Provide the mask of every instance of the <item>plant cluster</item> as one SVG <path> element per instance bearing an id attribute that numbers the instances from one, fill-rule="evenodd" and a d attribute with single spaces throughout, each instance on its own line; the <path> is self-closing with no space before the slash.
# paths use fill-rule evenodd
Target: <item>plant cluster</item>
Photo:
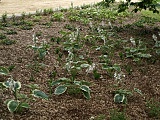
<path id="1" fill-rule="evenodd" d="M 29 92 L 31 92 L 30 95 L 27 95 L 20 92 L 21 87 L 21 83 L 19 81 L 15 81 L 12 76 L 12 75 L 9 74 L 9 70 L 8 69 L 4 67 L 0 67 L 0 75 L 5 75 L 9 77 L 7 81 L 3 82 L 0 83 L 0 86 L 3 92 L 6 89 L 12 93 L 10 94 L 14 97 L 9 98 L 3 102 L 7 105 L 8 110 L 13 113 L 14 112 L 22 112 L 23 109 L 28 109 L 30 107 L 29 104 L 30 101 L 33 101 L 33 97 L 38 97 L 44 99 L 48 99 L 48 96 L 43 92 L 37 89 L 34 89 Z M 3 98 L 2 99 L 3 101 Z"/>

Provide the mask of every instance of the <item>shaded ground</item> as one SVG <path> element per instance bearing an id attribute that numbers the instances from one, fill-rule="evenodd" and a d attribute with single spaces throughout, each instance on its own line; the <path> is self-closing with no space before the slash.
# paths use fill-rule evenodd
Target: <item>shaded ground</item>
<path id="1" fill-rule="evenodd" d="M 76 34 L 76 28 L 78 28 L 80 33 L 79 40 L 82 45 L 77 47 L 81 47 L 72 52 L 76 55 L 75 59 L 82 60 L 79 55 L 83 55 L 84 59 L 83 60 L 90 64 L 90 62 L 96 63 L 96 68 L 101 77 L 97 81 L 94 77 L 92 72 L 87 74 L 85 70 L 79 71 L 75 78 L 78 80 L 85 80 L 91 83 L 91 99 L 87 101 L 81 93 L 76 94 L 75 91 L 65 93 L 58 96 L 51 94 L 50 99 L 46 100 L 37 99 L 36 102 L 30 102 L 31 108 L 22 112 L 22 113 L 11 114 L 3 103 L 6 98 L 10 98 L 11 94 L 7 90 L 1 91 L 2 100 L 1 101 L 0 118 L 3 120 L 15 119 L 24 120 L 53 120 L 96 120 L 96 117 L 101 116 L 106 116 L 101 120 L 108 120 L 112 117 L 110 111 L 114 109 L 125 114 L 130 120 L 152 120 L 159 119 L 159 113 L 157 117 L 149 115 L 149 108 L 146 107 L 146 103 L 153 98 L 155 102 L 160 102 L 160 57 L 155 53 L 154 42 L 152 38 L 152 34 L 158 35 L 160 24 L 160 20 L 154 20 L 151 18 L 146 18 L 142 21 L 139 14 L 132 15 L 127 13 L 121 14 L 114 12 L 109 12 L 106 8 L 101 11 L 100 7 L 96 9 L 78 10 L 71 9 L 68 11 L 64 10 L 63 17 L 56 17 L 51 20 L 51 17 L 53 13 L 48 15 L 34 16 L 30 18 L 25 18 L 23 19 L 19 18 L 14 21 L 7 21 L 7 23 L 1 23 L 0 33 L 6 36 L 11 41 L 7 42 L 3 39 L 0 39 L 1 42 L 0 47 L 0 66 L 8 67 L 14 64 L 15 68 L 11 72 L 15 80 L 19 80 L 22 84 L 22 93 L 29 94 L 30 90 L 24 85 L 33 84 L 38 84 L 41 90 L 45 91 L 45 93 L 49 94 L 48 80 L 54 77 L 50 74 L 55 70 L 57 74 L 55 80 L 64 77 L 69 78 L 72 76 L 65 70 L 64 66 L 69 53 L 65 49 L 65 42 L 73 38 L 73 33 Z M 146 53 L 150 53 L 152 57 L 148 59 L 141 57 L 139 62 L 134 62 L 132 58 L 127 58 L 124 47 L 133 47 L 130 41 L 131 37 L 141 41 L 146 45 L 147 49 Z M 44 39 L 50 46 L 48 53 L 43 60 L 38 59 L 37 54 L 35 54 L 33 50 L 28 48 L 29 45 L 33 45 L 32 36 L 34 32 L 37 33 L 38 39 L 41 43 Z M 120 66 L 125 77 L 119 85 L 113 78 L 114 70 L 110 72 L 103 69 L 101 63 L 105 61 L 100 59 L 101 54 L 109 56 L 109 60 L 106 65 L 112 67 L 115 63 Z M 115 104 L 113 100 L 115 91 L 120 89 L 128 90 L 133 93 L 133 96 L 129 96 L 128 99 L 127 104 Z M 45 64 L 45 67 L 40 67 L 38 72 L 35 72 L 34 61 Z M 106 47 L 100 50 L 96 50 L 97 47 L 103 46 L 104 42 L 101 34 L 105 36 L 108 41 Z M 142 91 L 143 96 L 134 91 L 134 87 Z M 6 80 L 5 76 L 1 76 L 1 82 Z M 108 21 L 112 22 L 112 26 L 108 25 Z M 32 65 L 32 67 L 28 69 L 27 65 Z M 53 87 L 51 92 L 54 92 L 55 87 Z M 32 74 L 34 78 L 31 79 Z M 145 24 L 145 20 L 148 22 Z M 149 25 L 145 25 L 151 22 Z"/>

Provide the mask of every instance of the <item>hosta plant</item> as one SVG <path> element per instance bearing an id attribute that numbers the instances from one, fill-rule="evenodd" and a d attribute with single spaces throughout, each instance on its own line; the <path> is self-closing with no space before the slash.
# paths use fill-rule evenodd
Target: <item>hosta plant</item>
<path id="1" fill-rule="evenodd" d="M 137 44 L 136 45 L 136 41 L 131 37 L 130 40 L 133 46 L 134 47 L 125 47 L 125 50 L 126 58 L 133 58 L 133 61 L 138 62 L 142 59 L 143 59 L 146 58 L 144 59 L 150 58 L 153 56 L 149 54 L 147 50 L 147 48 L 142 41 L 139 40 Z"/>
<path id="2" fill-rule="evenodd" d="M 132 92 L 128 90 L 124 90 L 120 89 L 120 90 L 115 91 L 114 100 L 115 103 L 126 103 L 127 101 L 127 96 L 132 95 Z"/>
<path id="3" fill-rule="evenodd" d="M 30 45 L 29 48 L 32 48 L 34 50 L 35 54 L 37 53 L 40 60 L 43 60 L 45 56 L 48 52 L 48 50 L 50 46 L 44 41 L 42 43 L 38 43 L 37 39 L 38 41 L 38 39 L 36 34 L 34 33 L 33 35 L 33 39 L 34 45 Z M 39 44 L 40 44 L 40 45 L 39 46 Z"/>
<path id="4" fill-rule="evenodd" d="M 78 81 L 74 80 L 74 81 L 71 79 L 65 78 L 61 78 L 57 80 L 52 82 L 52 86 L 58 85 L 55 89 L 54 94 L 59 95 L 60 95 L 66 92 L 68 88 L 69 89 L 76 89 L 81 91 L 86 99 L 90 99 L 91 98 L 90 93 L 90 89 L 88 85 L 91 84 L 85 81 Z"/>
<path id="5" fill-rule="evenodd" d="M 48 96 L 43 92 L 39 90 L 35 89 L 32 90 L 30 95 L 22 94 L 20 91 L 21 87 L 21 83 L 19 81 L 15 81 L 11 75 L 9 74 L 9 70 L 4 67 L 0 67 L 0 75 L 5 75 L 9 77 L 7 81 L 3 82 L 1 82 L 1 88 L 6 89 L 9 91 L 10 91 L 11 95 L 13 95 L 13 97 L 9 99 L 5 100 L 5 102 L 4 102 L 7 106 L 8 110 L 12 113 L 16 112 L 20 112 L 24 109 L 26 108 L 27 110 L 30 106 L 29 105 L 29 101 L 33 100 L 33 97 L 36 97 L 44 99 L 48 99 Z M 7 94 L 6 96 L 8 96 Z M 2 99 L 4 99 L 3 97 Z"/>

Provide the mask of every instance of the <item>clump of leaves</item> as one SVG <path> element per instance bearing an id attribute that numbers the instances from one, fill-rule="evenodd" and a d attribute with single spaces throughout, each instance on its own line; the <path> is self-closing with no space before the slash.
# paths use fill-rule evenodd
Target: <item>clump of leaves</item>
<path id="1" fill-rule="evenodd" d="M 69 89 L 73 89 L 73 88 L 81 91 L 86 99 L 90 99 L 91 95 L 90 97 L 90 89 L 88 85 L 91 84 L 85 81 L 78 81 L 74 80 L 74 81 L 70 79 L 66 78 L 61 78 L 57 80 L 52 82 L 52 86 L 57 85 L 58 85 L 55 89 L 54 94 L 59 95 L 60 95 L 66 92 L 68 88 Z"/>
<path id="2" fill-rule="evenodd" d="M 8 30 L 7 29 L 6 34 L 9 35 L 17 34 L 17 31 L 16 31 L 12 29 Z"/>
<path id="3" fill-rule="evenodd" d="M 0 39 L 6 39 L 6 35 L 5 35 L 2 33 L 0 33 Z"/>
<path id="4" fill-rule="evenodd" d="M 52 15 L 50 20 L 53 21 L 60 21 L 64 20 L 64 16 L 63 13 L 59 12 L 55 13 Z"/>
<path id="5" fill-rule="evenodd" d="M 2 16 L 2 20 L 1 18 L 2 23 L 7 23 L 7 13 L 4 13 Z"/>
<path id="6" fill-rule="evenodd" d="M 13 98 L 5 100 L 5 102 L 4 102 L 7 106 L 8 110 L 12 113 L 17 112 L 22 112 L 23 109 L 27 109 L 31 106 L 29 106 L 29 101 L 33 100 L 33 96 L 36 97 L 44 99 L 48 99 L 48 96 L 43 92 L 37 89 L 32 90 L 30 95 L 22 94 L 20 91 L 21 87 L 21 83 L 19 81 L 15 81 L 12 76 L 12 75 L 9 74 L 9 70 L 8 69 L 4 67 L 0 67 L 0 75 L 5 75 L 9 77 L 7 81 L 1 83 L 1 84 L 3 88 L 4 89 L 8 89 L 6 90 L 10 91 L 11 95 L 13 95 Z"/>
<path id="7" fill-rule="evenodd" d="M 125 51 L 127 59 L 128 58 L 133 58 L 133 61 L 137 62 L 141 62 L 139 61 L 143 58 L 147 58 L 145 59 L 150 58 L 153 56 L 148 53 L 147 52 L 147 48 L 142 41 L 139 40 L 138 43 L 136 42 L 134 38 L 132 38 L 131 36 L 130 41 L 133 45 L 133 47 L 125 47 Z"/>
<path id="8" fill-rule="evenodd" d="M 34 50 L 35 54 L 37 53 L 40 60 L 43 60 L 48 51 L 49 46 L 50 48 L 49 44 L 46 43 L 46 41 L 42 41 L 44 42 L 40 43 L 40 46 L 39 43 L 37 41 L 38 39 L 35 33 L 33 35 L 33 39 L 34 45 L 30 45 L 29 48 L 32 48 Z"/>
<path id="9" fill-rule="evenodd" d="M 5 39 L 0 40 L 0 44 L 7 45 L 11 45 L 16 43 L 16 41 L 15 40 L 11 40 L 7 38 Z"/>
<path id="10" fill-rule="evenodd" d="M 115 90 L 114 101 L 116 103 L 126 103 L 127 101 L 127 96 L 132 95 L 132 92 L 128 90 L 124 90 L 120 89 L 116 91 Z"/>
<path id="11" fill-rule="evenodd" d="M 158 40 L 158 37 L 154 34 L 153 33 L 152 37 L 155 42 L 154 48 L 156 49 L 156 54 L 159 55 L 160 55 L 160 40 Z M 158 34 L 159 38 L 160 36 L 160 31 Z"/>

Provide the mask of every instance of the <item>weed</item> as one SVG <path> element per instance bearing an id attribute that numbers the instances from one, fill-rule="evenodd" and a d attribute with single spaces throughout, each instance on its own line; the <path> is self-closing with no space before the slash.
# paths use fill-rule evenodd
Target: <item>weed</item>
<path id="1" fill-rule="evenodd" d="M 132 66 L 128 64 L 126 65 L 124 65 L 124 69 L 127 71 L 128 75 L 131 75 L 133 71 Z"/>
<path id="2" fill-rule="evenodd" d="M 60 44 L 61 40 L 62 40 L 61 37 L 52 37 L 50 40 L 53 42 L 57 42 L 55 43 Z"/>
<path id="3" fill-rule="evenodd" d="M 99 72 L 95 69 L 94 71 L 93 69 L 93 73 L 94 79 L 98 80 L 99 78 L 100 80 L 101 75 L 100 77 L 100 73 L 97 73 Z"/>
<path id="4" fill-rule="evenodd" d="M 53 13 L 53 9 L 51 8 L 49 9 L 44 9 L 43 11 L 43 15 L 45 15 L 45 16 Z"/>
<path id="5" fill-rule="evenodd" d="M 21 15 L 21 20 L 24 22 L 26 15 L 25 11 L 24 13 L 23 11 Z"/>
<path id="6" fill-rule="evenodd" d="M 110 120 L 127 120 L 127 118 L 124 112 L 120 112 L 116 110 L 112 110 L 110 113 Z"/>
<path id="7" fill-rule="evenodd" d="M 41 10 L 36 10 L 36 11 L 35 15 L 38 16 L 39 16 L 43 13 L 42 12 Z"/>
<path id="8" fill-rule="evenodd" d="M 6 39 L 6 35 L 5 35 L 2 33 L 0 33 L 0 39 Z"/>
<path id="9" fill-rule="evenodd" d="M 59 12 L 58 13 L 54 13 L 51 17 L 50 20 L 53 21 L 60 21 L 64 20 L 64 16 L 63 13 Z"/>
<path id="10" fill-rule="evenodd" d="M 29 21 L 24 21 L 18 25 L 22 25 L 19 27 L 23 30 L 31 30 L 33 25 L 33 22 Z"/>
<path id="11" fill-rule="evenodd" d="M 14 22 L 16 21 L 16 17 L 15 14 L 12 14 L 12 18 L 11 16 L 12 22 Z"/>
<path id="12" fill-rule="evenodd" d="M 40 16 L 33 16 L 33 22 L 40 22 L 40 21 L 42 17 Z"/>
<path id="13" fill-rule="evenodd" d="M 17 34 L 17 31 L 16 31 L 12 29 L 8 30 L 7 29 L 6 34 L 9 35 Z"/>
<path id="14" fill-rule="evenodd" d="M 150 117 L 154 117 L 158 119 L 159 117 L 160 119 L 160 102 L 156 102 L 152 99 L 149 101 L 148 101 L 146 105 L 148 110 L 148 114 Z"/>
<path id="15" fill-rule="evenodd" d="M 76 30 L 75 26 L 68 24 L 67 24 L 63 27 L 65 28 L 72 31 L 76 31 Z"/>
<path id="16" fill-rule="evenodd" d="M 16 41 L 15 40 L 11 40 L 7 38 L 5 39 L 0 40 L 0 44 L 7 45 L 11 45 L 16 43 Z"/>
<path id="17" fill-rule="evenodd" d="M 1 22 L 3 23 L 7 23 L 7 13 L 4 13 L 2 16 L 2 18 Z"/>

